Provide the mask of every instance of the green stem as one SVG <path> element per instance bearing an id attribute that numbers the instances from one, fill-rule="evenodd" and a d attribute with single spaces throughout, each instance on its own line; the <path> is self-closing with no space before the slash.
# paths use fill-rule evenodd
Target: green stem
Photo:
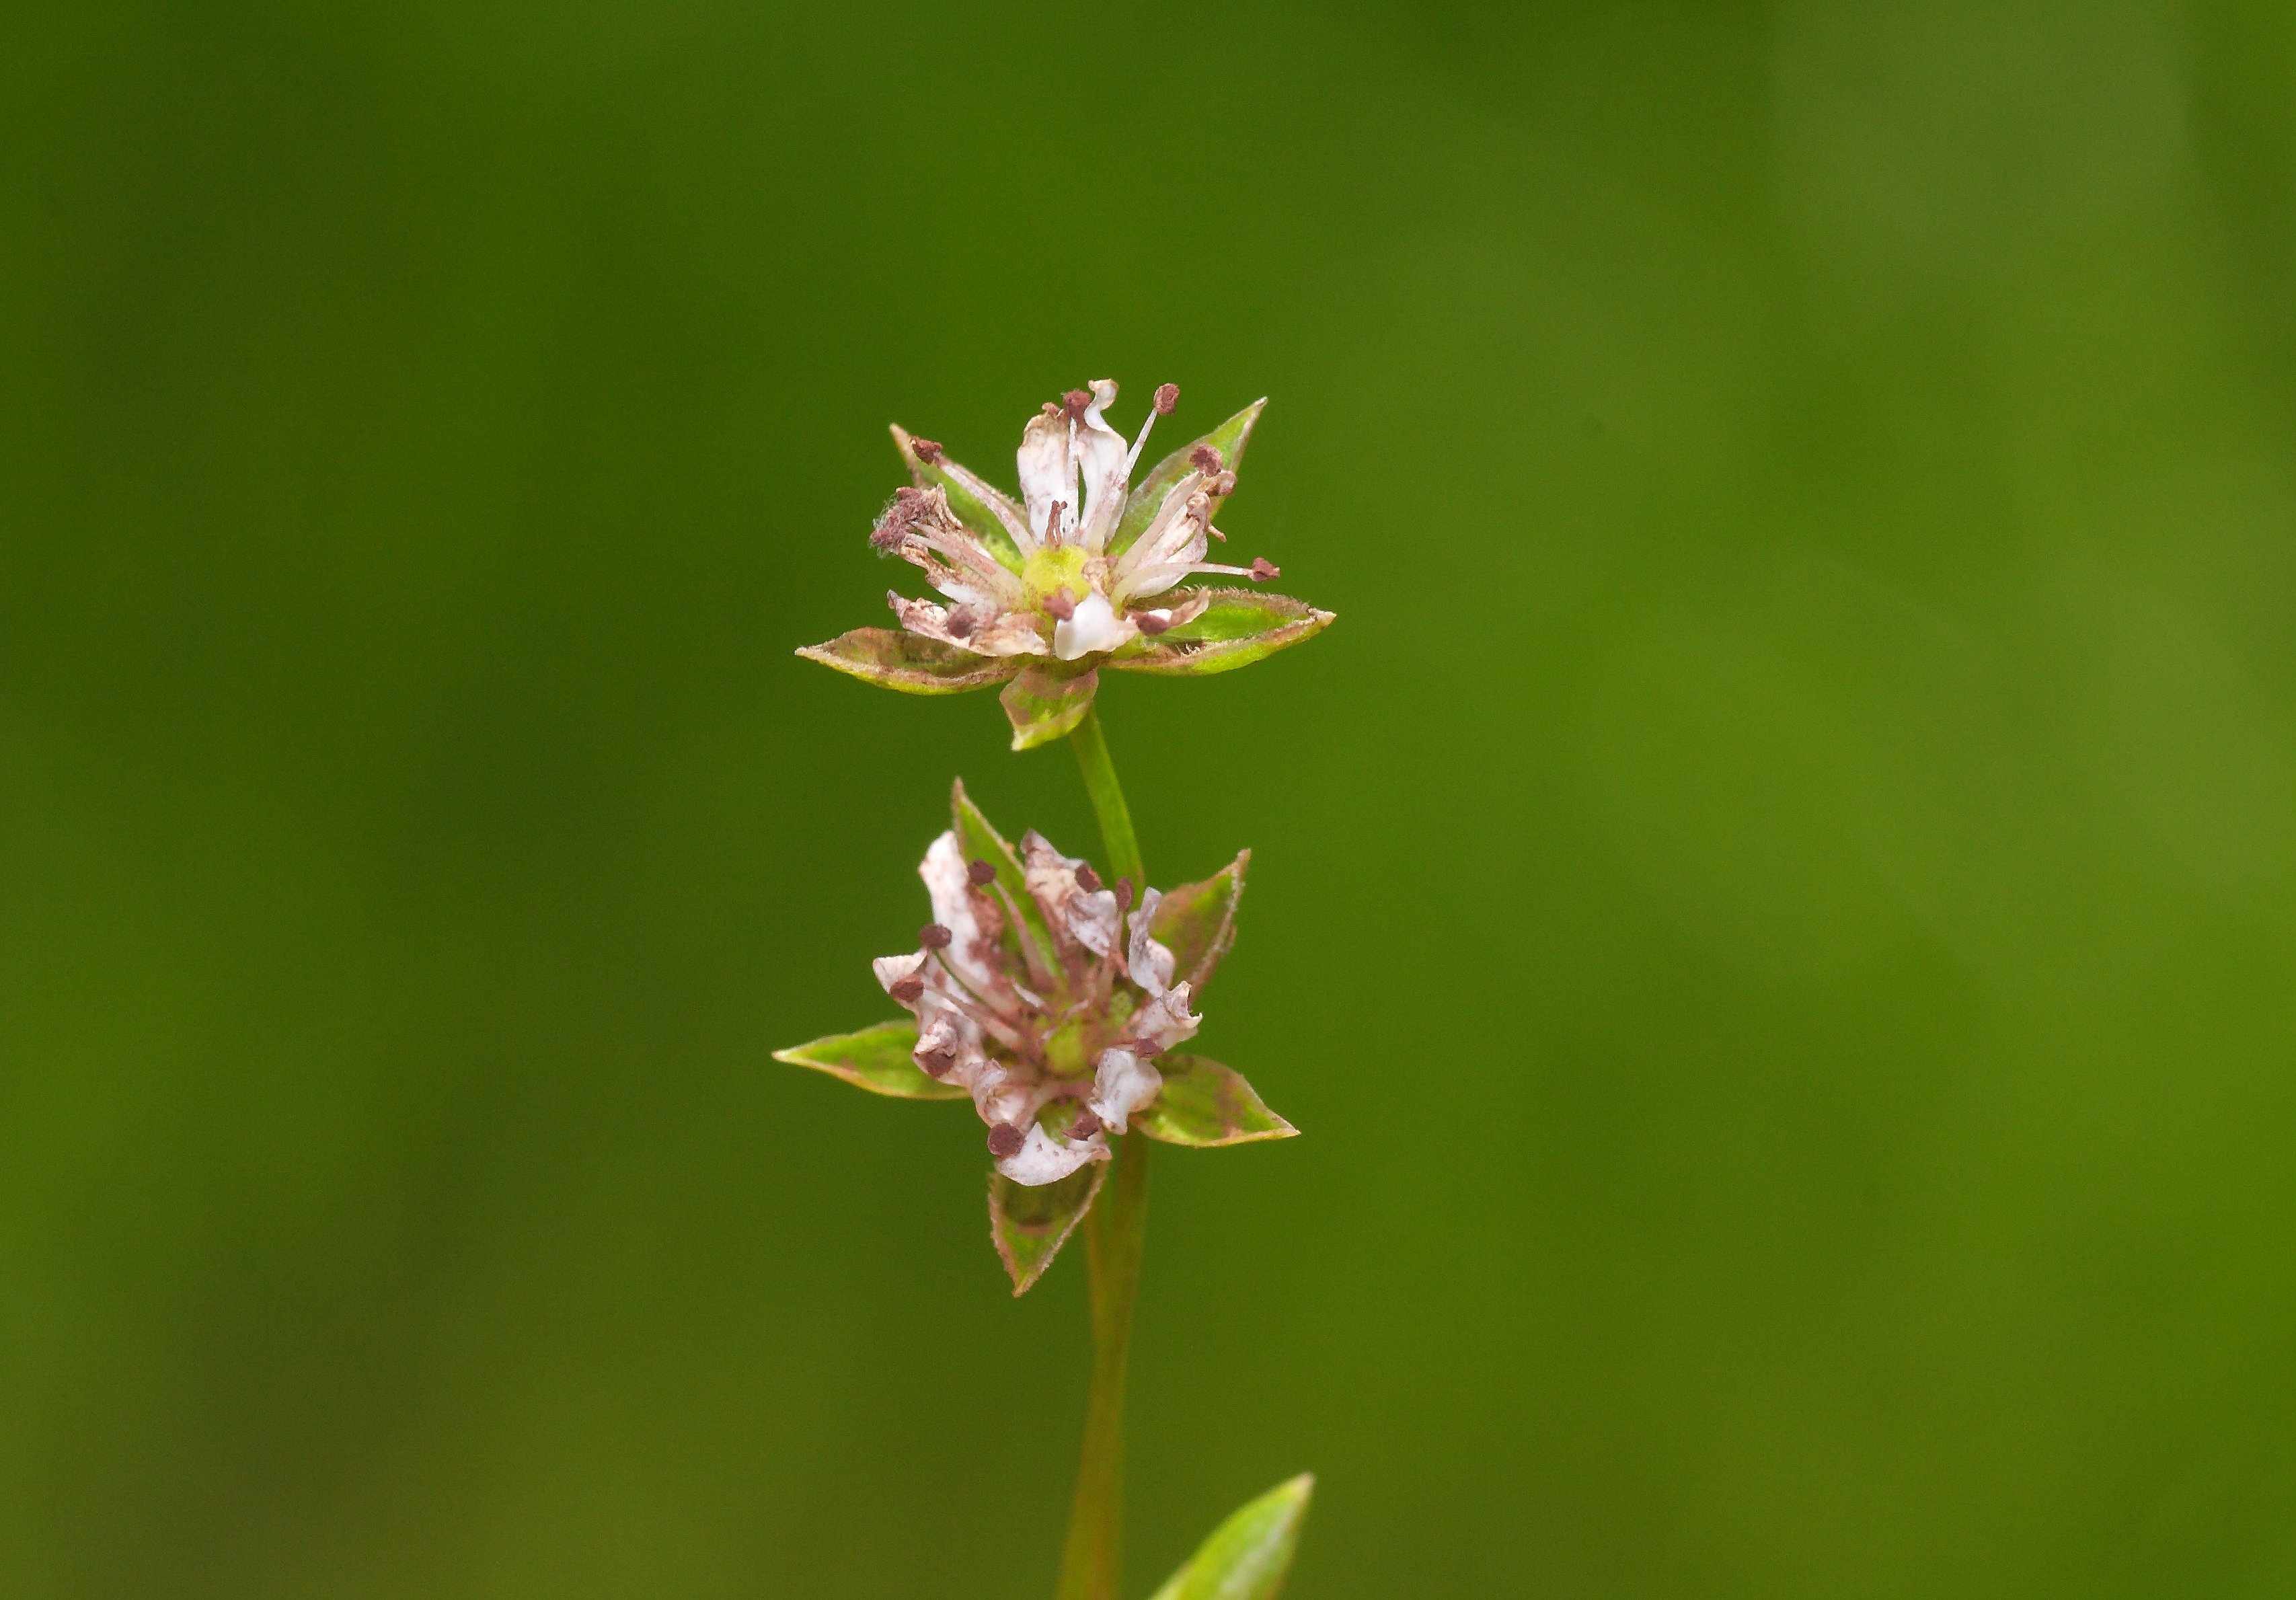
<path id="1" fill-rule="evenodd" d="M 1123 1427 L 1128 1345 L 1139 1278 L 1144 1232 L 1147 1167 L 1147 1143 L 1137 1134 L 1116 1138 L 1113 1168 L 1085 1222 L 1094 1357 L 1081 1456 L 1057 1592 L 1058 1600 L 1120 1600 L 1123 1507 Z M 1100 825 L 1110 869 L 1118 878 L 1129 880 L 1136 897 L 1145 888 L 1144 872 L 1129 814 L 1095 707 L 1070 736 Z"/>
<path id="2" fill-rule="evenodd" d="M 1069 735 L 1069 743 L 1076 753 L 1086 791 L 1096 816 L 1111 873 L 1119 879 L 1130 879 L 1136 897 L 1145 889 L 1144 871 L 1128 808 L 1119 784 L 1095 704 Z"/>

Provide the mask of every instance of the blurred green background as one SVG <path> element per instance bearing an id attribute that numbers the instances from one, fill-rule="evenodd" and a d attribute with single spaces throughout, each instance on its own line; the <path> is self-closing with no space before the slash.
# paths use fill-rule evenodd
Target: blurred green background
<path id="1" fill-rule="evenodd" d="M 1184 385 L 1183 426 L 1274 396 L 1226 527 L 1341 622 L 1308 648 L 1207 683 L 1117 678 L 1102 704 L 1158 879 L 1200 875 L 1248 843 L 1256 881 L 1203 1034 L 1309 1136 L 1159 1163 L 1135 1380 L 1133 1588 L 1143 1595 L 1235 1502 L 1302 1467 L 1322 1479 L 1299 1596 L 2282 1596 L 2296 1587 L 2296 26 L 2286 5 L 2062 4 L 1168 4 L 1100 13 L 729 5 L 126 6 L 99 0 L 19 20 L 0 83 L 0 1593 L 35 1597 L 1046 1596 L 1082 1406 L 1081 1260 L 1015 1304 L 984 1236 L 980 1136 L 958 1111 L 876 1102 L 767 1060 L 770 1048 L 887 1013 L 866 968 L 923 918 L 913 870 L 959 773 L 1005 825 L 1092 837 L 1070 757 L 1009 754 L 995 700 L 908 701 L 797 661 L 791 648 L 885 616 L 865 527 L 901 476 L 883 430 L 898 419 L 1002 480 L 1024 415 L 1086 378 Z"/>

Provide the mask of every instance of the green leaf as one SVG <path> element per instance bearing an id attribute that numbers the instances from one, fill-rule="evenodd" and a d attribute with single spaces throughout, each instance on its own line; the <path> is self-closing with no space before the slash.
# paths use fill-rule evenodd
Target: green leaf
<path id="1" fill-rule="evenodd" d="M 1221 1524 L 1182 1568 L 1152 1596 L 1152 1600 L 1272 1600 L 1280 1594 L 1291 1566 L 1314 1484 L 1313 1474 L 1301 1474 L 1244 1506 Z"/>
<path id="2" fill-rule="evenodd" d="M 1211 601 L 1201 615 L 1159 636 L 1143 637 L 1107 659 L 1107 665 L 1119 669 L 1177 676 L 1203 676 L 1242 667 L 1315 635 L 1334 619 L 1332 613 L 1317 610 L 1288 596 L 1252 590 L 1216 588 L 1206 591 Z"/>
<path id="3" fill-rule="evenodd" d="M 952 792 L 953 827 L 967 861 L 986 860 L 996 871 L 995 883 L 1005 891 L 999 900 L 1018 915 L 1018 926 L 1010 915 L 1000 937 L 1008 949 L 1029 964 L 1032 977 L 1040 987 L 1053 984 L 1060 972 L 1055 943 L 1041 907 L 1027 889 L 1024 867 L 1017 850 L 994 827 L 970 798 L 960 778 L 954 782 Z"/>
<path id="4" fill-rule="evenodd" d="M 1210 879 L 1175 887 L 1161 896 L 1152 923 L 1152 936 L 1172 951 L 1176 960 L 1175 981 L 1188 981 L 1198 995 L 1234 943 L 1235 917 L 1251 852 L 1247 849 Z"/>
<path id="5" fill-rule="evenodd" d="M 1182 1054 L 1165 1054 L 1155 1061 L 1164 1082 L 1149 1106 L 1132 1113 L 1131 1126 L 1160 1142 L 1201 1148 L 1218 1147 L 1294 1136 L 1299 1130 L 1269 1109 L 1241 1074 L 1215 1060 Z"/>
<path id="6" fill-rule="evenodd" d="M 910 693 L 939 694 L 960 693 L 1005 681 L 1019 669 L 1019 663 L 1009 659 L 983 656 L 898 629 L 863 627 L 822 644 L 801 648 L 795 653 L 868 682 Z"/>
<path id="7" fill-rule="evenodd" d="M 1209 445 L 1219 451 L 1227 470 L 1238 470 L 1247 444 L 1267 399 L 1263 397 L 1212 430 L 1168 455 L 1133 488 L 1117 529 L 1107 546 L 1107 554 L 1112 558 L 1128 548 L 1149 526 L 1170 488 L 1192 469 L 1190 457 L 1199 447 Z M 1211 510 L 1216 514 L 1225 497 L 1215 497 Z"/>
<path id="8" fill-rule="evenodd" d="M 1015 1297 L 1026 1292 L 1040 1278 L 1091 1206 L 1105 1174 L 1106 1161 L 1095 1161 L 1054 1184 L 1034 1186 L 1017 1185 L 991 1169 L 988 1197 L 992 1239 L 1012 1280 Z"/>
<path id="9" fill-rule="evenodd" d="M 912 1054 L 917 1041 L 917 1027 L 912 1019 L 901 1018 L 852 1033 L 828 1036 L 795 1047 L 774 1052 L 775 1060 L 828 1073 L 870 1092 L 889 1096 L 922 1100 L 965 1099 L 968 1093 L 961 1087 L 934 1080 L 915 1065 Z"/>
<path id="10" fill-rule="evenodd" d="M 1089 711 L 1097 685 L 1096 669 L 1076 674 L 1062 674 L 1043 666 L 1030 664 L 1008 684 L 1000 698 L 1014 732 L 1011 748 L 1017 751 L 1034 748 L 1067 735 Z"/>
<path id="11" fill-rule="evenodd" d="M 1004 523 L 989 504 L 992 496 L 1025 521 L 1025 514 L 1009 497 L 965 468 L 943 457 L 938 462 L 926 462 L 915 452 L 914 437 L 897 424 L 890 431 L 898 448 L 919 487 L 940 487 L 954 514 L 978 537 L 1001 564 L 1016 574 L 1023 570 L 1024 560 Z"/>

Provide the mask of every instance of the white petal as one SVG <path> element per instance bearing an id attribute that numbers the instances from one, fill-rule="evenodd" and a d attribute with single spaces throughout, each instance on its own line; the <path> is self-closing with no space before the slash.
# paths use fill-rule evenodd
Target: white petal
<path id="1" fill-rule="evenodd" d="M 1172 951 L 1152 937 L 1152 920 L 1161 898 L 1160 891 L 1148 889 L 1128 917 L 1127 962 L 1132 981 L 1152 997 L 1163 994 L 1169 988 L 1176 966 L 1176 958 Z"/>
<path id="2" fill-rule="evenodd" d="M 1105 596 L 1095 590 L 1076 603 L 1071 616 L 1056 623 L 1054 637 L 1054 653 L 1063 661 L 1072 661 L 1088 653 L 1113 650 L 1137 635 L 1137 626 L 1128 618 L 1119 617 Z"/>
<path id="3" fill-rule="evenodd" d="M 1087 1106 L 1106 1125 L 1120 1134 L 1128 1131 L 1128 1118 L 1137 1108 L 1152 1098 L 1160 1089 L 1162 1079 L 1157 1069 L 1126 1049 L 1113 1048 L 1103 1051 L 1098 1059 L 1094 1091 Z"/>
<path id="4" fill-rule="evenodd" d="M 990 997 L 1003 988 L 995 947 L 984 935 L 969 882 L 967 863 L 955 831 L 946 831 L 934 840 L 919 868 L 931 903 L 934 921 L 949 929 L 954 936 L 945 957 L 976 994 Z"/>
<path id="5" fill-rule="evenodd" d="M 957 643 L 978 654 L 998 657 L 1046 654 L 1046 649 L 1038 621 L 1033 613 L 1010 611 L 976 627 L 972 633 Z"/>
<path id="6" fill-rule="evenodd" d="M 1084 504 L 1078 531 L 1084 548 L 1095 554 L 1104 549 L 1122 514 L 1128 484 L 1129 450 L 1124 440 L 1102 417 L 1103 409 L 1114 402 L 1118 390 L 1114 381 L 1095 380 L 1090 386 L 1093 398 L 1077 428 L 1072 446 L 1076 464 L 1082 476 Z"/>
<path id="7" fill-rule="evenodd" d="M 969 1072 L 961 1067 L 953 1075 L 969 1090 L 981 1121 L 992 1126 L 1006 1122 L 1023 1122 L 1034 1116 L 1038 1100 L 1028 1085 L 1003 1064 L 985 1057 L 976 1057 Z"/>
<path id="8" fill-rule="evenodd" d="M 1201 1017 L 1188 1010 L 1190 985 L 1184 981 L 1151 998 L 1135 1015 L 1126 1030 L 1127 1043 L 1145 1054 L 1160 1052 L 1193 1037 L 1201 1026 Z"/>
<path id="9" fill-rule="evenodd" d="M 995 1163 L 998 1171 L 1010 1180 L 1025 1186 L 1039 1186 L 1056 1182 L 1093 1161 L 1108 1159 L 1110 1153 L 1104 1144 L 1086 1140 L 1063 1143 L 1054 1139 L 1038 1125 L 1030 1126 L 1021 1151 Z"/>
<path id="10" fill-rule="evenodd" d="M 1171 487 L 1149 525 L 1118 560 L 1111 591 L 1128 601 L 1168 589 L 1194 563 L 1201 561 L 1208 548 L 1210 499 L 1201 493 L 1202 473 L 1192 471 Z"/>
<path id="11" fill-rule="evenodd" d="M 1107 888 L 1087 892 L 1077 883 L 1076 872 L 1085 865 L 1080 859 L 1065 857 L 1033 831 L 1024 835 L 1021 843 L 1025 885 L 1056 932 L 1063 933 L 1095 956 L 1107 956 L 1114 947 L 1118 918 L 1116 895 Z"/>
<path id="12" fill-rule="evenodd" d="M 1017 465 L 1033 542 L 1043 543 L 1054 504 L 1065 505 L 1062 527 L 1074 528 L 1077 510 L 1078 480 L 1070 444 L 1071 424 L 1065 412 L 1056 412 L 1030 418 L 1024 430 L 1023 439 L 1017 454 Z"/>
<path id="13" fill-rule="evenodd" d="M 875 958 L 872 963 L 873 971 L 882 987 L 890 994 L 896 983 L 905 979 L 920 976 L 927 958 L 922 952 Z"/>

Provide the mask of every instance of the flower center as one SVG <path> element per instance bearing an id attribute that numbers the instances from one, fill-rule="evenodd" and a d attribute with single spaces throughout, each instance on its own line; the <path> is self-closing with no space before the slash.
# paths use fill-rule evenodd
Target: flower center
<path id="1" fill-rule="evenodd" d="M 1043 547 L 1030 554 L 1021 575 L 1029 607 L 1041 610 L 1045 602 L 1056 594 L 1065 594 L 1071 602 L 1082 600 L 1091 590 L 1085 573 L 1088 553 L 1073 545 Z"/>

